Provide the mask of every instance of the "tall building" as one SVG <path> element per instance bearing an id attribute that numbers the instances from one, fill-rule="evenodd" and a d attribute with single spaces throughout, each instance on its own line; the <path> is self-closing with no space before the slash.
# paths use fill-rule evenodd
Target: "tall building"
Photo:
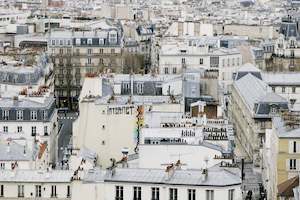
<path id="1" fill-rule="evenodd" d="M 57 99 L 58 106 L 63 107 L 68 107 L 71 109 L 77 109 L 78 103 L 78 98 L 80 93 L 83 80 L 84 77 L 93 76 L 105 71 L 124 72 L 128 73 L 132 71 L 141 69 L 143 65 L 144 60 L 137 56 L 123 53 L 122 46 L 122 33 L 120 29 L 110 27 L 104 30 L 84 31 L 70 31 L 66 30 L 62 31 L 51 31 L 48 43 L 49 48 L 48 50 L 54 64 L 55 74 L 56 79 L 55 82 L 55 95 Z"/>

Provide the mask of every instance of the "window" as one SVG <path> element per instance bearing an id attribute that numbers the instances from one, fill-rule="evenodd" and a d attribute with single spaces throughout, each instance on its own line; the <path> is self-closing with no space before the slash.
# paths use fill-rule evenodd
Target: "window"
<path id="1" fill-rule="evenodd" d="M 137 94 L 143 94 L 143 83 L 137 83 Z"/>
<path id="2" fill-rule="evenodd" d="M 103 54 L 103 49 L 100 49 L 99 52 L 101 54 Z"/>
<path id="3" fill-rule="evenodd" d="M 111 49 L 111 54 L 115 54 L 115 49 Z"/>
<path id="4" fill-rule="evenodd" d="M 5 163 L 0 163 L 0 169 L 3 170 L 5 169 Z"/>
<path id="5" fill-rule="evenodd" d="M 87 54 L 90 55 L 92 54 L 92 49 L 87 49 Z"/>
<path id="6" fill-rule="evenodd" d="M 275 93 L 276 87 L 273 86 L 272 89 L 273 93 L 274 91 Z"/>
<path id="7" fill-rule="evenodd" d="M 48 126 L 44 126 L 44 135 L 46 136 L 50 135 L 48 133 Z"/>
<path id="8" fill-rule="evenodd" d="M 4 120 L 8 120 L 9 118 L 9 110 L 3 110 L 3 114 L 2 115 Z"/>
<path id="9" fill-rule="evenodd" d="M 0 185 L 0 197 L 4 197 L 4 185 Z"/>
<path id="10" fill-rule="evenodd" d="M 234 191 L 236 190 L 233 189 L 229 189 L 228 192 L 228 200 L 234 200 Z"/>
<path id="11" fill-rule="evenodd" d="M 91 58 L 88 58 L 87 61 L 88 64 L 91 64 Z"/>
<path id="12" fill-rule="evenodd" d="M 175 66 L 173 69 L 173 74 L 176 74 L 177 72 L 177 68 Z"/>
<path id="13" fill-rule="evenodd" d="M 69 45 L 71 45 L 71 40 L 67 40 L 67 45 L 71 46 Z"/>
<path id="14" fill-rule="evenodd" d="M 17 126 L 17 131 L 18 133 L 22 132 L 22 126 Z"/>
<path id="15" fill-rule="evenodd" d="M 186 59 L 184 58 L 181 59 L 182 63 L 182 64 L 186 64 Z"/>
<path id="16" fill-rule="evenodd" d="M 201 66 L 203 63 L 203 58 L 200 58 L 199 63 Z"/>
<path id="17" fill-rule="evenodd" d="M 297 153 L 297 142 L 295 141 L 293 141 L 293 153 Z"/>
<path id="18" fill-rule="evenodd" d="M 16 115 L 17 115 L 16 119 L 17 117 L 17 120 L 23 120 L 23 111 L 21 110 L 17 110 Z"/>
<path id="19" fill-rule="evenodd" d="M 277 112 L 277 110 L 276 106 L 271 106 L 270 110 L 270 114 L 271 113 L 273 114 Z"/>
<path id="20" fill-rule="evenodd" d="M 165 70 L 165 74 L 169 74 L 169 71 L 167 67 L 165 67 L 164 72 Z"/>
<path id="21" fill-rule="evenodd" d="M 152 187 L 151 190 L 152 191 L 151 194 L 151 200 L 159 200 L 159 188 L 157 187 Z"/>
<path id="22" fill-rule="evenodd" d="M 178 190 L 175 188 L 170 188 L 169 191 L 169 200 L 177 200 L 178 198 Z"/>
<path id="23" fill-rule="evenodd" d="M 285 87 L 282 87 L 282 93 L 285 93 Z"/>
<path id="24" fill-rule="evenodd" d="M 3 132 L 7 133 L 8 131 L 8 126 L 3 126 Z"/>
<path id="25" fill-rule="evenodd" d="M 18 197 L 24 197 L 24 185 L 18 185 Z"/>
<path id="26" fill-rule="evenodd" d="M 67 198 L 70 198 L 71 196 L 71 189 L 69 184 L 67 187 Z"/>
<path id="27" fill-rule="evenodd" d="M 289 162 L 289 166 L 290 170 L 296 170 L 296 159 L 290 159 Z"/>
<path id="28" fill-rule="evenodd" d="M 102 45 L 104 44 L 104 39 L 102 38 L 99 39 L 99 44 Z"/>
<path id="29" fill-rule="evenodd" d="M 141 187 L 133 187 L 134 192 L 133 196 L 133 200 L 141 200 Z"/>
<path id="30" fill-rule="evenodd" d="M 56 191 L 56 185 L 52 185 L 51 188 L 51 197 L 56 197 L 57 196 Z"/>
<path id="31" fill-rule="evenodd" d="M 292 87 L 292 93 L 296 93 L 296 87 Z"/>
<path id="32" fill-rule="evenodd" d="M 119 200 L 123 200 L 123 186 L 116 186 L 116 198 L 114 199 Z"/>
<path id="33" fill-rule="evenodd" d="M 52 45 L 55 45 L 55 40 L 52 40 Z"/>
<path id="34" fill-rule="evenodd" d="M 46 120 L 48 115 L 48 114 L 47 110 L 44 110 L 43 113 L 43 119 Z"/>
<path id="35" fill-rule="evenodd" d="M 99 61 L 100 64 L 103 64 L 104 63 L 103 58 L 100 58 Z"/>
<path id="36" fill-rule="evenodd" d="M 77 38 L 76 41 L 76 45 L 80 45 L 81 43 L 81 42 L 80 38 Z"/>
<path id="37" fill-rule="evenodd" d="M 36 185 L 35 188 L 35 197 L 41 197 L 41 185 Z"/>
<path id="38" fill-rule="evenodd" d="M 188 200 L 196 200 L 196 190 L 194 189 L 188 189 Z"/>
<path id="39" fill-rule="evenodd" d="M 61 55 L 64 53 L 64 50 L 61 48 L 60 47 L 59 52 Z"/>
<path id="40" fill-rule="evenodd" d="M 30 135 L 35 136 L 36 136 L 36 126 L 33 126 L 31 127 L 32 131 L 31 130 L 32 134 Z"/>
<path id="41" fill-rule="evenodd" d="M 206 190 L 206 200 L 214 200 L 214 191 L 212 190 Z"/>
<path id="42" fill-rule="evenodd" d="M 92 39 L 88 39 L 87 42 L 88 45 L 92 45 Z"/>
<path id="43" fill-rule="evenodd" d="M 31 120 L 37 120 L 37 111 L 31 111 Z"/>

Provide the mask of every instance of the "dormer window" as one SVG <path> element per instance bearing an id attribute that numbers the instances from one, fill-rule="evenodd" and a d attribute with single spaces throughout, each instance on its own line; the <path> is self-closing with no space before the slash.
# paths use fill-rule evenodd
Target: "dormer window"
<path id="1" fill-rule="evenodd" d="M 17 115 L 16 119 L 17 117 L 17 120 L 23 120 L 23 111 L 21 110 L 17 110 L 16 115 Z"/>
<path id="2" fill-rule="evenodd" d="M 87 42 L 88 45 L 92 45 L 92 39 L 88 39 Z"/>
<path id="3" fill-rule="evenodd" d="M 80 38 L 77 38 L 76 41 L 76 45 L 80 45 L 81 43 L 81 42 Z"/>
<path id="4" fill-rule="evenodd" d="M 37 120 L 37 111 L 31 111 L 31 120 Z"/>
<path id="5" fill-rule="evenodd" d="M 104 39 L 102 38 L 99 39 L 99 44 L 102 45 L 104 45 Z"/>
<path id="6" fill-rule="evenodd" d="M 272 114 L 273 114 L 277 112 L 277 107 L 273 105 L 272 107 L 271 105 L 270 112 Z"/>
<path id="7" fill-rule="evenodd" d="M 4 120 L 8 120 L 9 118 L 9 110 L 3 110 L 3 111 L 2 115 Z"/>

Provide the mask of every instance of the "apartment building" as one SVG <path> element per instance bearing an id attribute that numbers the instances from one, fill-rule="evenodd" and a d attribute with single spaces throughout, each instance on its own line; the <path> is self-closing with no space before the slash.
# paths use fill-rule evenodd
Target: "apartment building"
<path id="1" fill-rule="evenodd" d="M 62 170 L 50 170 L 46 171 L 40 170 L 0 170 L 0 198 L 5 199 L 50 199 L 52 198 L 64 200 L 71 199 L 72 195 L 71 180 L 73 173 L 72 171 Z"/>
<path id="2" fill-rule="evenodd" d="M 162 45 L 161 49 L 159 53 L 159 74 L 176 74 L 181 73 L 190 68 L 197 69 L 202 68 L 208 70 L 216 70 L 218 74 L 219 85 L 227 91 L 228 87 L 232 82 L 232 78 L 234 73 L 242 66 L 242 56 L 238 49 L 231 48 L 233 49 L 225 48 L 217 48 L 218 43 L 218 39 L 214 39 L 215 43 L 214 47 L 211 47 L 210 38 L 203 38 L 204 41 L 190 40 L 189 45 Z"/>
<path id="3" fill-rule="evenodd" d="M 222 162 L 231 164 L 232 162 L 233 144 L 234 140 L 232 127 L 223 119 L 207 119 L 205 114 L 203 112 L 201 117 L 190 117 L 190 115 L 185 115 L 181 113 L 171 112 L 150 111 L 145 113 L 144 122 L 145 124 L 141 131 L 139 150 L 139 158 L 138 160 L 140 168 L 163 168 L 167 164 L 179 160 L 186 165 L 182 166 L 185 169 L 198 169 L 207 167 L 211 167 Z M 153 157 L 153 153 L 158 156 Z M 200 155 L 199 152 L 203 152 Z M 197 159 L 192 158 L 197 157 Z"/>
<path id="4" fill-rule="evenodd" d="M 280 34 L 278 38 L 275 42 L 275 55 L 280 56 L 288 58 L 299 58 L 300 54 L 299 47 L 299 27 L 298 29 L 299 24 L 298 19 L 291 16 L 287 16 L 287 17 L 282 18 L 282 23 L 281 21 L 279 32 Z"/>
<path id="5" fill-rule="evenodd" d="M 254 67 L 249 65 L 242 68 L 237 72 L 232 88 L 229 109 L 230 117 L 236 131 L 236 138 L 246 152 L 246 156 L 257 166 L 261 166 L 261 159 L 260 150 L 263 146 L 265 139 L 265 129 L 271 127 L 271 120 L 273 115 L 277 113 L 288 109 L 288 101 L 282 97 L 272 92 L 271 88 L 262 80 L 260 71 Z"/>
<path id="6" fill-rule="evenodd" d="M 30 151 L 33 151 L 37 144 L 45 144 L 47 147 L 45 152 L 49 155 L 44 165 L 55 164 L 56 158 L 57 158 L 56 154 L 57 150 L 56 142 L 58 130 L 57 117 L 55 105 L 55 99 L 51 96 L 39 96 L 41 95 L 31 96 L 32 94 L 28 96 L 20 96 L 12 98 L 9 97 L 0 99 L 0 107 L 1 113 L 0 117 L 1 137 L 6 140 L 10 138 L 18 141 L 17 138 L 22 139 L 23 146 L 25 141 Z"/>
<path id="7" fill-rule="evenodd" d="M 182 111 L 184 107 L 182 106 L 179 95 L 165 95 L 161 85 L 155 85 L 163 82 L 159 81 L 161 77 L 153 78 L 151 83 L 151 76 L 142 77 L 140 76 L 133 77 L 133 75 L 119 75 L 114 78 L 110 79 L 114 84 L 110 83 L 109 79 L 98 77 L 86 79 L 83 86 L 82 95 L 80 96 L 79 109 L 80 114 L 78 119 L 74 122 L 73 129 L 73 149 L 78 150 L 85 147 L 95 152 L 98 156 L 97 164 L 103 167 L 107 167 L 110 163 L 110 159 L 113 158 L 117 160 L 122 158 L 122 148 L 128 148 L 129 154 L 135 154 L 138 150 L 140 129 L 142 126 L 144 113 L 148 110 L 175 111 Z M 150 87 L 150 91 L 145 89 Z M 88 87 L 92 85 L 93 87 Z M 94 87 L 95 89 L 90 89 Z"/>
<path id="8" fill-rule="evenodd" d="M 87 75 L 91 75 L 95 73 L 99 73 L 101 68 L 103 70 L 105 66 L 121 65 L 120 54 L 121 56 L 120 33 L 117 29 L 106 31 L 87 31 L 80 32 L 70 31 L 54 31 L 50 33 L 48 44 L 48 52 L 51 56 L 54 64 L 55 75 L 56 79 L 55 84 L 55 94 L 58 99 L 58 105 L 64 107 L 68 107 L 73 109 L 77 102 L 77 97 L 79 96 L 82 84 L 82 78 Z"/>
<path id="9" fill-rule="evenodd" d="M 241 199 L 241 185 L 240 172 L 237 168 L 216 166 L 207 169 L 199 170 L 184 170 L 180 169 L 180 165 L 174 167 L 169 166 L 167 170 L 163 169 L 148 169 L 115 168 L 111 170 L 105 171 L 97 169 L 91 170 L 79 181 L 73 183 L 72 199 L 76 200 L 78 199 L 87 198 L 92 200 L 109 199 L 127 200 L 131 199 L 136 200 L 144 199 L 179 200 L 194 200 L 198 199 L 217 200 L 236 200 Z"/>
<path id="10" fill-rule="evenodd" d="M 262 77 L 265 82 L 271 87 L 273 92 L 287 99 L 289 103 L 290 108 L 293 110 L 299 111 L 300 109 L 300 83 L 299 79 L 300 73 L 296 72 L 269 73 L 265 72 L 266 73 L 262 73 Z"/>
<path id="11" fill-rule="evenodd" d="M 283 186 L 279 186 L 287 181 L 299 176 L 300 162 L 300 141 L 299 130 L 300 132 L 299 123 L 299 112 L 287 112 L 273 118 L 272 129 L 266 131 L 266 141 L 264 149 L 264 180 L 267 187 L 268 193 L 268 199 L 281 199 L 285 197 L 278 198 L 280 192 L 282 196 Z"/>

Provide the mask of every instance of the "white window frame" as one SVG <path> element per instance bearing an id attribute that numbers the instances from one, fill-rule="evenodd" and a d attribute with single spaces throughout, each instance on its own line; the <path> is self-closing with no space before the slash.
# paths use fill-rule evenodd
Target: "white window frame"
<path id="1" fill-rule="evenodd" d="M 19 120 L 23 120 L 23 110 L 17 110 L 16 113 L 16 119 Z"/>
<path id="2" fill-rule="evenodd" d="M 37 120 L 37 111 L 32 111 L 31 110 L 30 115 L 31 120 Z"/>

